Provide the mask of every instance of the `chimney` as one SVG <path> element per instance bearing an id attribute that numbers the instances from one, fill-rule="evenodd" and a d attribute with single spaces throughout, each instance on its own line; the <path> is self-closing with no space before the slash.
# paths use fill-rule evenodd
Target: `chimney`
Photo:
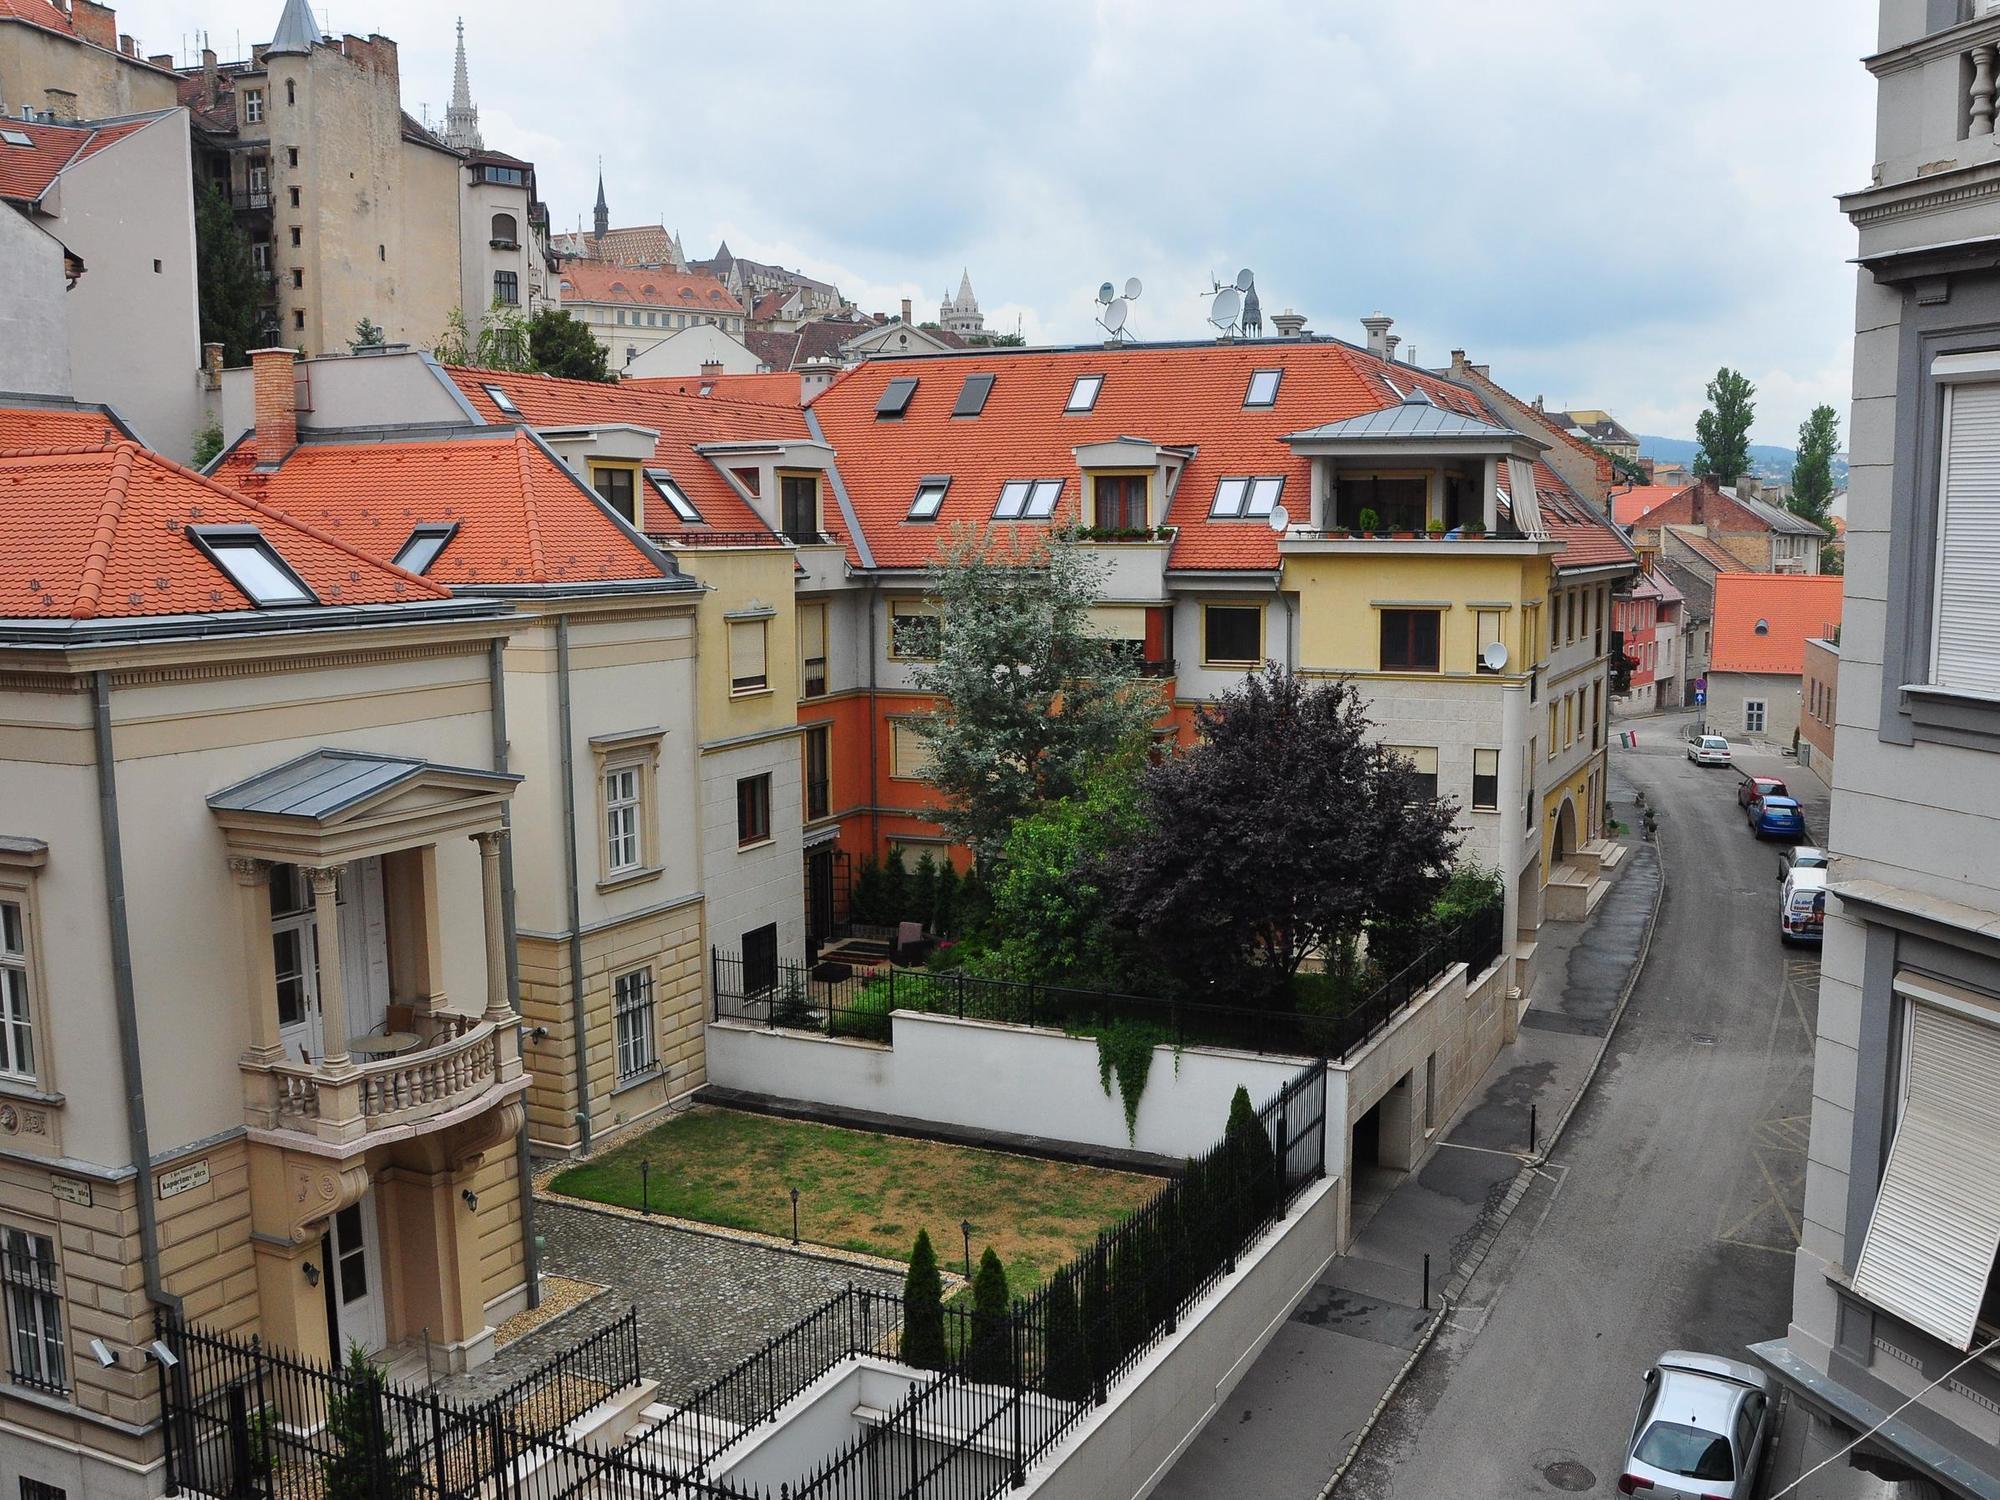
<path id="1" fill-rule="evenodd" d="M 1471 368 L 1466 357 L 1466 351 L 1460 348 L 1450 350 L 1450 373 L 1457 376 L 1465 375 Z"/>
<path id="2" fill-rule="evenodd" d="M 1739 496 L 1752 499 L 1760 497 L 1762 489 L 1761 480 L 1753 475 L 1745 474 L 1738 477 L 1735 488 Z"/>
<path id="3" fill-rule="evenodd" d="M 1393 319 L 1378 312 L 1360 320 L 1367 335 L 1366 346 L 1369 352 L 1386 358 L 1390 357 L 1391 349 L 1387 339 L 1388 331 L 1393 323 Z"/>
<path id="4" fill-rule="evenodd" d="M 706 380 L 712 380 L 723 375 L 726 371 L 723 362 L 719 360 L 705 360 L 700 364 L 699 369 L 701 377 Z"/>
<path id="5" fill-rule="evenodd" d="M 205 388 L 212 391 L 220 389 L 224 347 L 220 342 L 203 343 L 203 359 L 202 364 Z"/>
<path id="6" fill-rule="evenodd" d="M 81 39 L 109 50 L 117 50 L 116 12 L 114 8 L 96 3 L 92 0 L 73 0 L 72 19 L 76 32 Z"/>
<path id="7" fill-rule="evenodd" d="M 1305 316 L 1289 308 L 1283 312 L 1272 315 L 1271 322 L 1281 337 L 1292 338 L 1300 336 L 1307 320 Z"/>
<path id="8" fill-rule="evenodd" d="M 913 323 L 912 312 L 912 303 L 910 298 L 906 297 L 901 299 L 901 321 L 905 326 Z"/>
<path id="9" fill-rule="evenodd" d="M 297 445 L 297 425 L 296 350 L 276 347 L 251 351 L 250 358 L 253 370 L 255 431 L 253 439 L 259 468 L 276 467 Z"/>
<path id="10" fill-rule="evenodd" d="M 203 80 L 202 91 L 203 107 L 211 109 L 215 106 L 217 98 L 217 68 L 218 60 L 216 52 L 211 48 L 204 46 L 201 52 L 201 59 Z"/>
<path id="11" fill-rule="evenodd" d="M 75 123 L 77 119 L 77 97 L 74 92 L 57 88 L 44 89 L 47 116 L 51 122 L 61 124 Z"/>
<path id="12" fill-rule="evenodd" d="M 1402 340 L 1400 335 L 1387 334 L 1383 341 L 1386 348 L 1386 358 L 1393 362 L 1395 360 L 1397 348 Z"/>
<path id="13" fill-rule="evenodd" d="M 175 61 L 173 53 L 151 55 L 146 60 L 149 64 L 157 68 L 170 71 L 174 69 Z"/>
<path id="14" fill-rule="evenodd" d="M 1702 526 L 1706 524 L 1706 497 L 1719 495 L 1719 481 L 1715 475 L 1711 474 L 1702 477 L 1694 488 L 1691 505 L 1691 517 L 1693 525 Z"/>

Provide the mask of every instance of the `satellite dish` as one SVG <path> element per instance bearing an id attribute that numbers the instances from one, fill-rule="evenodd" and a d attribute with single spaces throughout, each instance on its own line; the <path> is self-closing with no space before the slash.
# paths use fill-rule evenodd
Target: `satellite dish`
<path id="1" fill-rule="evenodd" d="M 1274 506 L 1269 515 L 1268 522 L 1273 531 L 1281 534 L 1287 530 L 1291 519 L 1287 508 L 1281 504 Z"/>
<path id="2" fill-rule="evenodd" d="M 1127 302 L 1121 298 L 1108 303 L 1100 322 L 1109 332 L 1116 334 L 1122 330 L 1125 324 L 1129 310 Z"/>
<path id="3" fill-rule="evenodd" d="M 1253 289 L 1254 283 L 1254 276 L 1252 270 L 1246 267 L 1238 271 L 1234 285 L 1238 291 L 1247 293 Z"/>
<path id="4" fill-rule="evenodd" d="M 1481 652 L 1481 661 L 1487 670 L 1494 672 L 1501 672 L 1508 662 L 1509 654 L 1504 644 L 1496 641 L 1485 646 Z"/>
<path id="5" fill-rule="evenodd" d="M 1106 281 L 1101 284 L 1097 294 L 1097 299 L 1100 304 L 1107 306 L 1114 300 L 1116 293 L 1113 285 L 1110 281 Z"/>
<path id="6" fill-rule="evenodd" d="M 1228 327 L 1237 323 L 1240 317 L 1243 299 L 1242 293 L 1233 287 L 1227 287 L 1215 293 L 1209 320 L 1218 327 Z"/>
<path id="7" fill-rule="evenodd" d="M 1143 288 L 1140 279 L 1135 276 L 1127 279 L 1124 286 L 1124 296 L 1128 301 L 1137 299 L 1142 293 Z"/>

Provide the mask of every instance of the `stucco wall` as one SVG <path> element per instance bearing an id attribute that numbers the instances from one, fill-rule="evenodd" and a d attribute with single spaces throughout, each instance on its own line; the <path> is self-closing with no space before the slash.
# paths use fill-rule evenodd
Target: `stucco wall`
<path id="1" fill-rule="evenodd" d="M 72 395 L 67 318 L 68 294 L 61 243 L 31 223 L 25 216 L 11 211 L 0 218 L 0 390 L 59 396 Z"/>
<path id="2" fill-rule="evenodd" d="M 1702 711 L 1703 721 L 1711 732 L 1734 738 L 1747 736 L 1788 747 L 1799 724 L 1801 709 L 1801 679 L 1798 675 L 1724 672 L 1711 669 L 1707 677 L 1707 701 Z M 1766 706 L 1765 727 L 1754 734 L 1746 728 L 1744 708 L 1746 702 L 1761 699 Z"/>
<path id="3" fill-rule="evenodd" d="M 172 73 L 122 56 L 110 48 L 91 45 L 28 23 L 0 23 L 0 112 L 18 119 L 24 104 L 41 110 L 47 107 L 45 89 L 62 89 L 75 94 L 78 118 L 101 119 L 170 108 L 176 105 L 176 79 Z"/>
<path id="4" fill-rule="evenodd" d="M 766 367 L 740 339 L 712 325 L 699 324 L 679 329 L 650 343 L 637 335 L 657 336 L 657 331 L 590 324 L 591 330 L 612 355 L 612 365 L 629 378 L 698 376 L 705 362 L 720 361 L 726 374 L 755 374 Z M 623 361 L 624 347 L 633 341 L 640 344 L 640 352 L 630 364 Z M 585 309 L 577 308 L 579 318 Z"/>

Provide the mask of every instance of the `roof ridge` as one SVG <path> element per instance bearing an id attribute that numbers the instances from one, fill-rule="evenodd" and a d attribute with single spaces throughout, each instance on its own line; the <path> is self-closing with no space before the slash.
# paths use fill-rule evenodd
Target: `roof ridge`
<path id="1" fill-rule="evenodd" d="M 514 436 L 532 570 L 537 580 L 546 582 L 548 578 L 541 542 L 538 509 L 530 470 L 529 453 L 534 446 L 532 442 L 524 433 L 517 429 Z"/>
<path id="2" fill-rule="evenodd" d="M 111 550 L 129 494 L 135 444 L 125 442 L 118 445 L 79 586 L 70 611 L 71 619 L 94 619 L 100 601 Z"/>

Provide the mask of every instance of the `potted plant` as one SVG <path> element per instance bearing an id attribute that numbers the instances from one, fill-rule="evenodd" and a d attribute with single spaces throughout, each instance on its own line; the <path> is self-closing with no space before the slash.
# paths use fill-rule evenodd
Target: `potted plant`
<path id="1" fill-rule="evenodd" d="M 1471 521 L 1464 524 L 1461 528 L 1461 535 L 1468 539 L 1482 539 L 1485 535 L 1485 529 L 1482 521 Z"/>
<path id="2" fill-rule="evenodd" d="M 1371 508 L 1363 508 L 1357 518 L 1359 533 L 1366 535 L 1374 535 L 1379 534 L 1380 518 L 1377 512 Z"/>
<path id="3" fill-rule="evenodd" d="M 1433 518 L 1427 523 L 1426 534 L 1427 538 L 1434 541 L 1442 538 L 1446 530 L 1445 524 L 1441 519 Z"/>

